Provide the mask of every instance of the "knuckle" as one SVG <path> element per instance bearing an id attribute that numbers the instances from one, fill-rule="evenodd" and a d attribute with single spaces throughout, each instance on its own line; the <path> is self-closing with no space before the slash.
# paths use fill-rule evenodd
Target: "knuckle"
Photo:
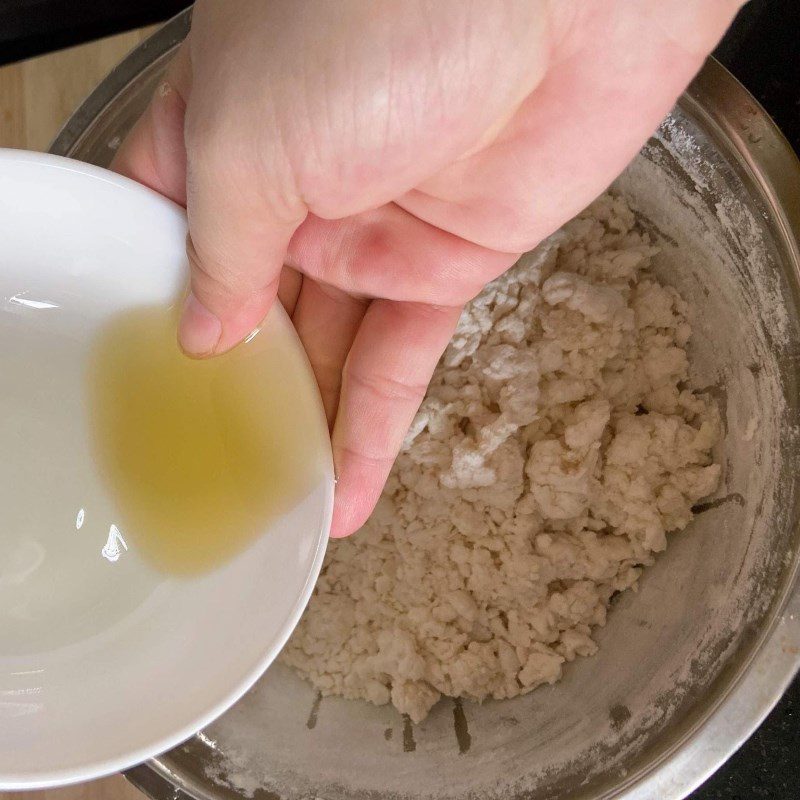
<path id="1" fill-rule="evenodd" d="M 359 372 L 350 372 L 347 376 L 348 380 L 370 396 L 373 401 L 383 404 L 419 404 L 424 396 L 427 389 L 427 384 L 416 384 L 386 375 L 375 373 L 368 376 Z"/>
<path id="2" fill-rule="evenodd" d="M 360 465 L 375 468 L 383 468 L 387 473 L 397 455 L 388 447 L 382 447 L 368 448 L 363 445 L 357 446 L 347 444 L 345 445 L 341 444 L 336 447 L 336 451 L 339 456 L 344 456 Z"/>
<path id="3" fill-rule="evenodd" d="M 190 235 L 187 239 L 187 245 L 186 250 L 192 277 L 192 283 L 196 293 L 207 296 L 233 297 L 245 291 L 247 287 L 243 286 L 242 276 L 237 274 L 227 266 L 226 260 L 197 246 L 195 238 Z"/>

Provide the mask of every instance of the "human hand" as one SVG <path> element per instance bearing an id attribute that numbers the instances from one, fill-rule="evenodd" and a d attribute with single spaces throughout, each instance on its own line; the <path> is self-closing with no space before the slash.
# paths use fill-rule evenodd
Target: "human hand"
<path id="1" fill-rule="evenodd" d="M 489 0 L 339 0 L 197 0 L 191 31 L 150 105 L 118 153 L 113 167 L 188 207 L 191 290 L 178 331 L 181 346 L 192 356 L 212 356 L 228 350 L 259 325 L 278 293 L 303 341 L 319 384 L 331 428 L 338 482 L 332 536 L 344 536 L 359 528 L 373 508 L 435 366 L 451 336 L 464 304 L 528 250 L 582 209 L 614 179 L 643 144 L 703 62 L 742 3 L 737 0 Z"/>

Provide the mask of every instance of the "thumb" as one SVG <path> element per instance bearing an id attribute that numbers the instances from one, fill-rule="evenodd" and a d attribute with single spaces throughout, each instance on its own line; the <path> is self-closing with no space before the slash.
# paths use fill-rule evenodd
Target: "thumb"
<path id="1" fill-rule="evenodd" d="M 305 205 L 291 189 L 290 171 L 279 158 L 264 158 L 263 153 L 280 153 L 280 147 L 262 135 L 257 143 L 246 140 L 251 128 L 236 123 L 237 118 L 215 105 L 203 109 L 205 99 L 192 97 L 187 105 L 185 134 L 187 153 L 187 210 L 189 229 L 187 249 L 191 272 L 191 291 L 187 297 L 178 331 L 179 342 L 184 352 L 195 357 L 217 355 L 236 345 L 261 323 L 276 297 L 287 248 L 292 236 L 307 214 Z"/>
<path id="2" fill-rule="evenodd" d="M 203 114 L 198 109 L 205 98 L 193 88 L 189 39 L 179 49 L 149 105 L 120 148 L 111 165 L 113 169 L 144 184 L 187 207 L 190 233 L 186 244 L 191 271 L 191 286 L 178 332 L 179 341 L 186 354 L 199 357 L 221 353 L 237 344 L 261 322 L 274 300 L 288 241 L 306 214 L 301 203 L 287 204 L 262 188 L 277 185 L 271 175 L 253 169 L 253 162 L 245 159 L 246 148 L 234 145 L 236 135 L 218 135 L 223 115 L 219 106 Z M 240 118 L 237 113 L 227 119 Z"/>

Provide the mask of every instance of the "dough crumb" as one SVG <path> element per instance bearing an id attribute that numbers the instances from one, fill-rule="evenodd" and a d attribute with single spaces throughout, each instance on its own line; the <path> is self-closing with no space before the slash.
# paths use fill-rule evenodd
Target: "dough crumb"
<path id="1" fill-rule="evenodd" d="M 687 305 L 674 289 L 661 285 L 648 270 L 655 248 L 622 198 L 606 195 L 486 288 L 464 311 L 454 338 L 442 358 L 377 507 L 363 529 L 347 540 L 332 541 L 311 603 L 281 657 L 322 692 L 393 705 L 419 723 L 442 695 L 475 699 L 514 697 L 560 679 L 566 662 L 597 652 L 592 630 L 604 624 L 611 596 L 636 585 L 641 572 L 667 544 L 667 534 L 690 523 L 692 506 L 717 488 L 720 470 L 711 453 L 721 434 L 717 408 L 710 399 L 687 388 Z"/>

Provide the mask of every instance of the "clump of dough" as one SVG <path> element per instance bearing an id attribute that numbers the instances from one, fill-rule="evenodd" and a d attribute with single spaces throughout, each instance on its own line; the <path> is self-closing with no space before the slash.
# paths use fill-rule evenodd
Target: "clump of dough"
<path id="1" fill-rule="evenodd" d="M 442 694 L 476 699 L 513 697 L 559 680 L 565 662 L 597 652 L 592 630 L 604 624 L 611 595 L 635 586 L 641 572 L 667 544 L 666 533 L 687 526 L 693 504 L 716 489 L 720 471 L 710 455 L 720 431 L 715 405 L 687 387 L 687 306 L 674 289 L 660 285 L 648 270 L 655 249 L 622 199 L 606 195 L 488 287 L 465 309 L 456 333 L 440 363 L 380 501 L 364 528 L 350 539 L 332 542 L 312 602 L 281 657 L 324 693 L 388 704 L 420 722 Z"/>

